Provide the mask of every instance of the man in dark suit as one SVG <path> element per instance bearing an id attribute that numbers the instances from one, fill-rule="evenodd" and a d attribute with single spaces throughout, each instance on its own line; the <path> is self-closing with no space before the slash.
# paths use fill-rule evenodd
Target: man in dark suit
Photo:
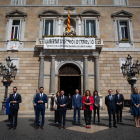
<path id="1" fill-rule="evenodd" d="M 21 104 L 21 95 L 17 93 L 17 87 L 14 87 L 13 90 L 13 94 L 10 94 L 9 101 L 10 105 L 10 109 L 11 123 L 9 129 L 12 129 L 12 127 L 15 131 L 17 124 L 17 120 L 19 105 L 20 102 Z M 13 128 L 13 117 L 15 117 L 14 126 Z"/>
<path id="2" fill-rule="evenodd" d="M 119 119 L 121 123 L 122 121 L 122 112 L 124 99 L 123 95 L 119 93 L 119 91 L 117 88 L 116 93 L 116 102 L 117 100 L 116 108 L 117 118 L 117 122 L 119 122 Z M 120 115 L 119 117 L 119 113 L 120 111 Z"/>
<path id="3" fill-rule="evenodd" d="M 39 128 L 44 129 L 43 125 L 44 127 L 44 123 L 45 119 L 44 121 L 45 111 L 45 103 L 47 103 L 47 95 L 43 93 L 44 88 L 42 87 L 40 87 L 40 93 L 36 95 L 35 101 L 36 105 L 36 125 L 35 129 L 38 129 L 39 127 L 39 115 L 41 111 L 42 120 L 41 127 Z"/>
<path id="4" fill-rule="evenodd" d="M 111 128 L 111 113 L 113 113 L 113 119 L 114 127 L 117 128 L 116 123 L 115 112 L 116 114 L 116 95 L 112 95 L 112 91 L 113 93 L 112 89 L 109 89 L 108 91 L 109 95 L 105 97 L 105 103 L 108 109 L 109 119 L 109 128 Z"/>
<path id="5" fill-rule="evenodd" d="M 58 107 L 57 108 L 59 112 L 59 129 L 61 129 L 62 117 L 63 114 L 63 129 L 65 129 L 65 119 L 66 113 L 68 102 L 68 100 L 66 96 L 64 96 L 64 90 L 61 90 L 60 94 L 62 95 L 57 98 L 57 103 Z"/>
<path id="6" fill-rule="evenodd" d="M 52 94 L 51 101 L 51 111 L 53 111 L 54 102 L 54 98 L 55 98 L 54 94 Z"/>
<path id="7" fill-rule="evenodd" d="M 72 100 L 72 109 L 74 109 L 74 114 L 73 121 L 74 125 L 76 121 L 76 110 L 78 110 L 78 123 L 80 123 L 80 109 L 82 109 L 82 99 L 80 94 L 79 96 L 79 90 L 77 89 L 76 88 L 75 93 L 77 94 L 73 95 Z"/>

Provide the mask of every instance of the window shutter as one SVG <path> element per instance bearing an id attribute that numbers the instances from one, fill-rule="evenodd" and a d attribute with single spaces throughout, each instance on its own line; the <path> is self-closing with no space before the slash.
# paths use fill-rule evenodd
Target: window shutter
<path id="1" fill-rule="evenodd" d="M 42 38 L 43 32 L 43 19 L 41 19 L 40 22 L 40 29 L 39 34 L 39 38 Z"/>
<path id="2" fill-rule="evenodd" d="M 94 36 L 95 34 L 95 21 L 91 21 L 91 36 Z"/>
<path id="3" fill-rule="evenodd" d="M 128 37 L 131 42 L 131 38 L 130 29 L 130 20 L 128 20 L 127 23 L 127 27 Z"/>
<path id="4" fill-rule="evenodd" d="M 95 19 L 94 22 L 94 34 L 95 36 L 99 36 L 99 34 L 98 31 L 99 33 L 98 26 L 98 19 Z"/>
<path id="5" fill-rule="evenodd" d="M 86 28 L 86 19 L 84 19 L 84 23 L 85 31 L 83 35 L 86 35 L 86 31 L 87 33 Z M 83 29 L 82 28 L 82 30 L 83 30 Z"/>
<path id="6" fill-rule="evenodd" d="M 24 37 L 25 27 L 25 20 L 23 18 L 21 21 L 21 38 L 20 36 L 21 41 L 24 41 Z"/>
<path id="7" fill-rule="evenodd" d="M 79 22 L 78 24 L 79 20 L 76 20 L 76 35 L 79 35 Z"/>
<path id="8" fill-rule="evenodd" d="M 84 19 L 82 19 L 81 26 L 81 35 L 84 35 L 84 29 L 83 31 L 84 27 Z"/>
<path id="9" fill-rule="evenodd" d="M 19 30 L 19 40 L 21 40 L 22 27 L 22 19 L 20 19 L 20 23 Z"/>
<path id="10" fill-rule="evenodd" d="M 9 19 L 8 32 L 7 40 L 11 40 L 11 33 L 12 29 L 13 19 Z"/>
<path id="11" fill-rule="evenodd" d="M 26 0 L 24 0 L 24 5 L 26 5 Z"/>
<path id="12" fill-rule="evenodd" d="M 120 42 L 121 40 L 121 34 L 120 21 L 118 19 L 117 21 L 118 33 L 118 38 Z"/>
<path id="13" fill-rule="evenodd" d="M 49 22 L 47 21 L 45 21 L 45 34 L 43 35 L 50 35 L 49 30 Z"/>
<path id="14" fill-rule="evenodd" d="M 53 19 L 53 22 L 51 22 L 52 26 L 51 24 L 51 34 L 50 32 L 51 35 L 55 35 L 55 29 L 56 23 L 56 19 Z"/>
<path id="15" fill-rule="evenodd" d="M 46 27 L 45 23 L 46 25 L 45 20 L 44 18 L 43 20 L 43 25 L 42 32 L 43 34 L 41 35 L 45 35 Z"/>

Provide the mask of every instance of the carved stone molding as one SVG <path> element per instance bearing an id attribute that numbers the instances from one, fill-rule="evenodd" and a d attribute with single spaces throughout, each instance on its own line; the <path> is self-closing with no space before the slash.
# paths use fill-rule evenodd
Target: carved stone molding
<path id="1" fill-rule="evenodd" d="M 60 67 L 59 74 L 60 75 L 80 75 L 80 71 L 75 67 L 72 66 L 74 65 L 67 65 L 65 66 L 61 68 Z"/>

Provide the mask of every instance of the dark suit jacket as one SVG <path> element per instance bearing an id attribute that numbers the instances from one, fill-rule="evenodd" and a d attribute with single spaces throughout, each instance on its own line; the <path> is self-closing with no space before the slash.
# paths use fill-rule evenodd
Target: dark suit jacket
<path id="1" fill-rule="evenodd" d="M 51 104 L 54 105 L 54 98 L 56 97 L 51 97 Z"/>
<path id="2" fill-rule="evenodd" d="M 118 103 L 122 102 L 122 104 L 120 105 L 116 105 L 122 107 L 123 109 L 124 98 L 122 94 L 119 94 L 119 98 L 118 100 L 118 95 L 116 93 L 116 102 Z"/>
<path id="3" fill-rule="evenodd" d="M 63 100 L 62 100 L 60 95 L 57 99 L 57 103 L 58 107 L 57 106 L 58 111 L 66 110 L 67 109 L 68 101 L 67 97 L 65 95 Z M 65 107 L 61 107 L 59 106 L 64 104 L 66 104 L 66 106 Z"/>
<path id="4" fill-rule="evenodd" d="M 109 95 L 105 97 L 105 103 L 108 108 L 108 110 L 116 110 L 116 95 L 112 95 L 112 99 L 110 101 Z"/>
<path id="5" fill-rule="evenodd" d="M 21 95 L 17 93 L 15 98 L 14 99 L 14 94 L 10 94 L 9 98 L 10 108 L 11 109 L 16 108 L 14 109 L 19 109 L 19 103 L 21 103 Z M 12 104 L 14 103 L 10 103 L 11 101 L 16 101 L 16 103 Z"/>
<path id="6" fill-rule="evenodd" d="M 36 104 L 36 109 L 45 109 L 45 103 L 47 103 L 47 95 L 43 93 L 43 96 L 41 100 L 40 94 L 41 93 L 37 94 L 36 95 L 35 102 L 37 105 Z M 42 100 L 44 102 L 42 103 L 38 103 L 38 101 L 39 101 Z"/>
<path id="7" fill-rule="evenodd" d="M 82 107 L 82 100 L 81 95 L 78 95 L 77 99 L 76 100 L 76 95 L 77 94 L 73 95 L 72 100 L 72 107 L 77 108 L 75 107 L 80 108 Z"/>
<path id="8" fill-rule="evenodd" d="M 99 108 L 100 106 L 100 97 L 98 95 L 95 99 L 95 96 L 93 96 L 94 102 L 93 106 L 95 106 L 95 104 L 97 104 Z"/>

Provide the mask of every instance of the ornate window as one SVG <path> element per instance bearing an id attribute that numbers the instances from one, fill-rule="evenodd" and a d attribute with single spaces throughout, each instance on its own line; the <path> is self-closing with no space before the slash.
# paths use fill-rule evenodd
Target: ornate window
<path id="1" fill-rule="evenodd" d="M 18 39 L 19 41 L 20 37 L 20 20 L 13 20 L 12 27 L 11 35 L 11 39 Z"/>
<path id="2" fill-rule="evenodd" d="M 45 24 L 44 22 L 44 33 L 45 31 L 44 35 L 53 35 L 53 20 L 44 20 Z"/>
<path id="3" fill-rule="evenodd" d="M 123 39 L 129 39 L 128 34 L 129 30 L 127 29 L 129 29 L 128 24 L 126 21 L 120 21 L 119 26 L 120 33 L 120 37 L 121 41 Z"/>
<path id="4" fill-rule="evenodd" d="M 85 5 L 93 5 L 97 4 L 97 0 L 82 0 L 82 4 Z"/>
<path id="5" fill-rule="evenodd" d="M 114 20 L 115 36 L 116 46 L 119 47 L 132 47 L 133 45 L 133 37 L 132 26 L 132 22 L 131 17 L 132 19 L 133 14 L 130 13 L 123 10 L 118 12 L 117 12 L 111 15 Z"/>
<path id="6" fill-rule="evenodd" d="M 82 16 L 81 31 L 81 35 L 95 36 L 100 37 L 99 22 L 100 13 L 96 11 L 92 10 L 87 10 L 85 11 L 81 13 L 80 12 L 80 16 Z"/>
<path id="7" fill-rule="evenodd" d="M 11 0 L 11 5 L 26 5 L 26 0 Z"/>
<path id="8" fill-rule="evenodd" d="M 85 20 L 85 35 L 92 36 L 96 35 L 95 29 L 96 27 L 95 26 L 95 22 L 97 21 L 93 20 Z"/>
<path id="9" fill-rule="evenodd" d="M 9 13 L 6 14 L 7 19 L 8 17 L 7 24 L 7 29 L 6 36 L 6 40 L 17 39 L 23 41 L 24 41 L 24 37 L 25 25 L 25 18 L 27 15 L 27 14 L 17 10 L 16 10 L 14 11 L 13 11 Z"/>
<path id="10" fill-rule="evenodd" d="M 58 4 L 58 0 L 43 0 L 43 4 L 51 5 L 55 5 Z"/>
<path id="11" fill-rule="evenodd" d="M 39 14 L 40 20 L 40 29 L 39 38 L 42 38 L 43 35 L 57 35 L 58 30 L 56 30 L 57 28 L 58 23 L 57 22 L 57 17 L 60 15 L 57 11 L 53 10 L 46 10 L 44 11 Z"/>
<path id="12" fill-rule="evenodd" d="M 114 5 L 128 5 L 128 0 L 114 0 Z"/>

